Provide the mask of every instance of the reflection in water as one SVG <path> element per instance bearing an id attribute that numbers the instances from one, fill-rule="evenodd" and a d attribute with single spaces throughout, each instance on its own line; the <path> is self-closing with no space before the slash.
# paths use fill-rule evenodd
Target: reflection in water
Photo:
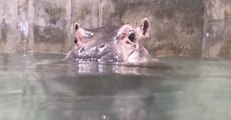
<path id="1" fill-rule="evenodd" d="M 230 111 L 231 105 L 230 103 L 231 99 L 231 83 L 230 78 L 231 62 L 223 60 L 217 61 L 209 61 L 190 59 L 179 59 L 175 58 L 165 59 L 161 59 L 160 62 L 141 64 L 143 65 L 127 65 L 107 63 L 87 62 L 81 61 L 78 63 L 71 63 L 60 60 L 65 56 L 61 54 L 31 54 L 26 55 L 14 54 L 1 54 L 0 57 L 0 112 L 0 120 L 15 120 L 21 119 L 26 120 L 64 120 L 68 119 L 79 120 L 162 120 L 215 120 L 219 119 L 224 120 L 229 120 L 231 117 Z"/>

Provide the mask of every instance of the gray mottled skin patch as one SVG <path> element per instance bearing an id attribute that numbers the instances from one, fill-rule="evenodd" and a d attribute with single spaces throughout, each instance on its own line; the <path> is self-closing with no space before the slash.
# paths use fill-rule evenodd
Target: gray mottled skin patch
<path id="1" fill-rule="evenodd" d="M 93 33 L 93 36 L 90 41 L 86 41 L 88 42 L 83 45 L 80 46 L 86 47 L 87 46 L 88 48 L 93 47 L 95 47 L 96 44 L 99 44 L 106 43 L 110 45 L 111 43 L 112 41 L 113 43 L 113 37 L 116 36 L 116 33 L 119 28 L 120 27 L 114 26 L 106 26 L 108 27 L 104 27 L 89 29 L 85 29 L 85 30 L 90 32 Z"/>
<path id="2" fill-rule="evenodd" d="M 84 44 L 80 47 L 76 47 L 70 51 L 67 55 L 66 59 L 69 60 L 74 61 L 78 60 L 91 61 L 104 61 L 119 62 L 123 61 L 122 56 L 120 55 L 116 52 L 116 48 L 113 47 L 114 38 L 116 35 L 119 28 L 120 27 L 114 26 L 106 26 L 108 27 L 104 27 L 89 29 L 84 29 L 94 34 L 91 40 Z"/>
<path id="3" fill-rule="evenodd" d="M 66 59 L 68 60 L 75 61 L 81 60 L 86 61 L 100 61 L 117 62 L 121 62 L 123 61 L 122 56 L 119 55 L 114 49 L 111 45 L 102 43 L 102 44 L 97 45 L 94 47 L 85 47 L 75 48 L 71 50 L 68 54 Z"/>

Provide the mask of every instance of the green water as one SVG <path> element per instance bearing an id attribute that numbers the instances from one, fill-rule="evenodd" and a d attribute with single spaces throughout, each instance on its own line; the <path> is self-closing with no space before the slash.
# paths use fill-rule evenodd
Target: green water
<path id="1" fill-rule="evenodd" d="M 55 54 L 29 53 L 25 55 L 17 54 L 0 54 L 0 120 L 231 120 L 231 61 L 227 60 L 205 60 L 181 58 L 168 58 L 162 59 L 158 62 L 153 62 L 143 65 L 126 65 L 91 62 L 85 62 L 73 63 L 62 60 L 64 54 Z"/>

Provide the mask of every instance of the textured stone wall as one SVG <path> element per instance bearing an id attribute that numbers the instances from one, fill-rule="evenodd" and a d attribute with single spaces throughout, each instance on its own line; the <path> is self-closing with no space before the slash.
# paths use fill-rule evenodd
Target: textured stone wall
<path id="1" fill-rule="evenodd" d="M 231 0 L 38 0 L 1 0 L 0 3 L 0 51 L 5 52 L 45 51 L 54 52 L 66 52 L 72 48 L 73 44 L 73 26 L 76 21 L 82 26 L 88 28 L 92 28 L 110 25 L 121 25 L 127 23 L 129 23 L 135 26 L 142 18 L 146 17 L 150 20 L 152 29 L 151 32 L 151 38 L 146 40 L 145 45 L 153 56 L 164 56 L 175 55 L 179 56 L 212 57 L 231 57 L 231 6 Z"/>
<path id="2" fill-rule="evenodd" d="M 0 10 L 0 15 L 1 13 L 0 20 L 1 25 L 0 27 L 1 31 L 0 36 L 0 46 L 1 46 L 0 50 L 4 52 L 12 52 L 39 51 L 62 52 L 64 52 L 70 49 L 71 43 L 70 41 L 71 37 L 71 0 L 38 0 L 40 1 L 34 0 L 0 0 L 1 5 Z"/>
<path id="3" fill-rule="evenodd" d="M 209 0 L 205 2 L 204 1 L 205 5 L 204 20 L 204 30 L 202 45 L 202 56 L 205 57 L 217 57 L 221 56 L 226 57 L 231 57 L 231 52 L 230 48 L 231 42 L 230 43 L 231 37 L 230 35 L 231 31 L 230 32 L 231 25 L 231 1 L 229 0 Z"/>

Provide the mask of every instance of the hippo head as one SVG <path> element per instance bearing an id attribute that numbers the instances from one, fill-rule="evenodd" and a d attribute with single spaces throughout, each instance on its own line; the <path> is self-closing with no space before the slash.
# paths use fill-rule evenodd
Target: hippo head
<path id="1" fill-rule="evenodd" d="M 76 46 L 74 49 L 69 52 L 66 58 L 68 58 L 76 60 L 100 60 L 105 61 L 126 62 L 130 62 L 135 63 L 148 61 L 147 60 L 151 57 L 146 49 L 142 44 L 145 39 L 145 38 L 149 37 L 150 28 L 150 24 L 146 17 L 144 18 L 139 25 L 135 28 L 128 24 L 124 25 L 121 27 L 104 27 L 92 29 L 85 29 L 80 27 L 79 24 L 75 24 L 75 35 L 76 41 L 75 39 Z"/>
<path id="2" fill-rule="evenodd" d="M 149 37 L 150 28 L 150 24 L 147 18 L 144 18 L 139 25 L 135 28 L 128 24 L 124 25 L 119 29 L 115 38 L 115 49 L 117 50 L 118 54 L 121 54 L 123 58 L 123 61 L 132 62 L 134 63 L 139 62 L 143 62 L 147 61 L 150 57 L 149 53 L 148 52 L 144 46 L 143 47 L 142 42 L 145 38 Z"/>
<path id="3" fill-rule="evenodd" d="M 78 23 L 75 23 L 74 27 L 75 31 L 75 38 L 74 43 L 76 44 L 76 48 L 78 46 L 79 47 L 86 43 L 90 41 L 92 41 L 94 35 L 95 34 L 83 28 L 82 29 Z"/>

